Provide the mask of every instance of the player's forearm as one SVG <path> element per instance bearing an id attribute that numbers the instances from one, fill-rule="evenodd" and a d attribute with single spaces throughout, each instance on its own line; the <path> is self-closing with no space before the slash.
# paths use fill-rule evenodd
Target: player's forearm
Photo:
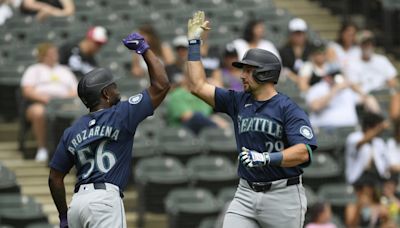
<path id="1" fill-rule="evenodd" d="M 307 148 L 305 144 L 297 144 L 282 151 L 283 157 L 282 162 L 280 166 L 283 167 L 294 167 L 309 161 L 309 154 Z"/>
<path id="2" fill-rule="evenodd" d="M 49 186 L 52 197 L 58 211 L 60 215 L 66 215 L 68 210 L 66 200 L 65 186 L 63 180 L 64 179 L 57 179 L 50 177 L 49 178 Z"/>
<path id="3" fill-rule="evenodd" d="M 149 48 L 143 55 L 145 61 L 148 67 L 148 69 L 150 80 L 151 87 L 160 91 L 160 92 L 165 91 L 165 93 L 169 90 L 170 86 L 170 84 L 164 66 L 161 62 Z"/>
<path id="4" fill-rule="evenodd" d="M 187 77 L 189 84 L 189 88 L 192 93 L 197 94 L 199 93 L 206 82 L 206 78 L 205 71 L 203 65 L 201 61 L 188 61 L 187 64 L 187 68 L 188 74 L 187 72 Z"/>

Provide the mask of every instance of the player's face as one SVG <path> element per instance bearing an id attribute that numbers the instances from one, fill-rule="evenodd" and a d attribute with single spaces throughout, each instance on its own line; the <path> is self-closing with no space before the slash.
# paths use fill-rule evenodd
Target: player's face
<path id="1" fill-rule="evenodd" d="M 258 88 L 259 84 L 254 80 L 253 75 L 252 77 L 253 72 L 256 68 L 252 66 L 248 66 L 244 65 L 242 69 L 241 79 L 243 84 L 244 91 L 249 92 L 251 92 Z"/>

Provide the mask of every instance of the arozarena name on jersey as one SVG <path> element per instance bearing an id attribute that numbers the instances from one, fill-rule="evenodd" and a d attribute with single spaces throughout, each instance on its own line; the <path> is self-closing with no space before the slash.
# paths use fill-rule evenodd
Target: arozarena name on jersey
<path id="1" fill-rule="evenodd" d="M 119 133 L 119 129 L 116 129 L 110 126 L 93 126 L 89 131 L 87 130 L 86 129 L 75 135 L 75 137 L 71 140 L 71 144 L 69 145 L 68 149 L 71 153 L 75 153 L 76 147 L 83 141 L 91 138 L 100 136 L 101 137 L 107 137 L 111 139 L 112 140 L 117 141 L 118 139 Z"/>
<path id="2" fill-rule="evenodd" d="M 282 126 L 275 122 L 269 119 L 259 117 L 255 117 L 243 118 L 240 115 L 238 118 L 238 122 L 239 134 L 252 131 L 255 132 L 263 132 L 275 137 L 279 139 L 282 138 Z"/>

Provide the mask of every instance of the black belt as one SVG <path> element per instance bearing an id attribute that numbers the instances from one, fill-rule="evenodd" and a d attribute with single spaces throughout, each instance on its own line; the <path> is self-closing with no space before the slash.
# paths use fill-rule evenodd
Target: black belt
<path id="1" fill-rule="evenodd" d="M 108 189 L 106 188 L 106 184 L 104 183 L 93 183 L 93 185 L 94 189 L 99 190 L 99 189 L 104 190 Z M 81 186 L 76 186 L 78 187 L 75 187 L 74 191 L 75 193 L 79 191 L 79 187 Z M 122 191 L 119 191 L 121 199 L 122 198 L 124 198 L 124 195 Z"/>
<path id="2" fill-rule="evenodd" d="M 248 185 L 256 192 L 265 192 L 270 190 L 273 184 L 273 182 L 253 182 L 247 181 Z M 300 183 L 300 176 L 295 176 L 297 177 L 288 178 L 286 183 L 286 187 L 287 186 L 295 185 Z"/>

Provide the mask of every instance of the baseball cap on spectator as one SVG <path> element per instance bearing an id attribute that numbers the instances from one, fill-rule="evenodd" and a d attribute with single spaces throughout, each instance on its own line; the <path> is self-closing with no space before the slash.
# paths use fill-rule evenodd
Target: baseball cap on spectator
<path id="1" fill-rule="evenodd" d="M 374 42 L 374 35 L 371 31 L 367 30 L 362 30 L 364 31 L 360 31 L 357 36 L 357 40 L 359 44 L 362 44 L 370 42 Z"/>
<path id="2" fill-rule="evenodd" d="M 299 18 L 295 18 L 291 20 L 290 19 L 289 26 L 289 31 L 292 32 L 306 32 L 307 30 L 307 25 L 305 21 L 303 19 Z"/>
<path id="3" fill-rule="evenodd" d="M 95 42 L 100 44 L 104 44 L 107 43 L 108 39 L 107 31 L 104 27 L 100 26 L 94 26 L 96 27 L 91 27 L 87 32 L 86 37 L 91 40 Z"/>
<path id="4" fill-rule="evenodd" d="M 233 43 L 228 43 L 225 47 L 223 55 L 224 57 L 229 56 L 238 56 L 237 50 L 236 49 Z"/>
<path id="5" fill-rule="evenodd" d="M 184 48 L 188 48 L 188 40 L 186 36 L 182 35 L 180 36 L 178 36 L 174 38 L 172 43 L 175 48 L 183 47 Z"/>

